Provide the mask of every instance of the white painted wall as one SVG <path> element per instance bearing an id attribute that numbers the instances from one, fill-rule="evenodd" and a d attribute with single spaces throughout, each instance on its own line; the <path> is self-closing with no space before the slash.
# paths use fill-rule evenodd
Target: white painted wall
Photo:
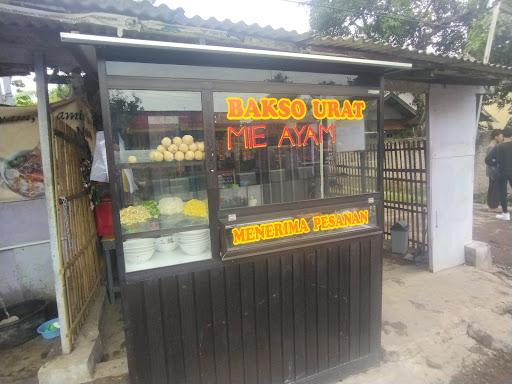
<path id="1" fill-rule="evenodd" d="M 476 118 L 476 94 L 481 91 L 480 87 L 469 86 L 439 85 L 432 85 L 429 94 L 429 158 L 430 180 L 429 213 L 429 232 L 431 245 L 430 258 L 430 267 L 433 272 L 459 265 L 464 263 L 464 246 L 472 241 L 474 168 L 475 156 L 475 144 L 477 129 Z"/>
<path id="2" fill-rule="evenodd" d="M 8 305 L 14 304 L 24 300 L 38 298 L 55 299 L 55 293 L 52 263 L 49 245 L 48 225 L 45 200 L 43 199 L 0 203 L 0 294 Z M 33 245 L 19 246 L 28 243 Z"/>

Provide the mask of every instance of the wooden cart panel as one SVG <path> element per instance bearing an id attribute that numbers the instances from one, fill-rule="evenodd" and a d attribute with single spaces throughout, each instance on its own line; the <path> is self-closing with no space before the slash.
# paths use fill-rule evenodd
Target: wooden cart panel
<path id="1" fill-rule="evenodd" d="M 251 258 L 210 270 L 187 273 L 124 286 L 129 363 L 132 383 L 215 383 L 219 384 L 320 382 L 347 374 L 375 363 L 379 357 L 381 316 L 382 234 L 370 236 L 265 256 Z"/>

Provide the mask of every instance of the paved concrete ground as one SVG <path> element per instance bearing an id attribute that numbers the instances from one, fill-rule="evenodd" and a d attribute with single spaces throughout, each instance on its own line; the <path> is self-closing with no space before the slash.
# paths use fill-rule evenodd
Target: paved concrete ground
<path id="1" fill-rule="evenodd" d="M 495 218 L 496 213 L 489 210 L 486 205 L 480 204 L 475 204 L 474 209 L 474 217 L 473 236 L 474 240 L 482 241 L 491 245 L 491 251 L 496 264 L 508 266 L 512 266 L 512 221 L 507 222 L 499 220 Z"/>
<path id="2" fill-rule="evenodd" d="M 474 367 L 486 367 L 492 371 L 497 365 L 492 362 L 503 361 L 502 356 L 510 356 L 512 349 L 512 281 L 500 273 L 483 272 L 472 267 L 462 266 L 433 274 L 410 265 L 399 265 L 386 259 L 384 263 L 382 344 L 383 348 L 383 360 L 381 366 L 364 373 L 347 378 L 342 384 L 482 384 L 486 383 L 499 384 L 512 383 L 512 366 L 506 363 L 494 377 L 502 377 L 503 381 L 486 381 L 482 379 L 485 372 L 473 371 Z"/>

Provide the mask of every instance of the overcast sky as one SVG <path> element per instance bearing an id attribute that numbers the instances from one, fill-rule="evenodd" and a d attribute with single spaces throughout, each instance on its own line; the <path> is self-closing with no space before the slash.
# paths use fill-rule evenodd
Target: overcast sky
<path id="1" fill-rule="evenodd" d="M 157 0 L 155 5 L 165 4 L 172 9 L 180 7 L 184 9 L 186 17 L 191 17 L 198 15 L 205 19 L 210 17 L 214 17 L 220 20 L 229 19 L 235 22 L 243 21 L 248 24 L 257 23 L 262 26 L 270 25 L 274 28 L 283 28 L 287 30 L 295 30 L 299 32 L 305 32 L 309 30 L 308 7 L 296 3 L 305 2 L 302 0 L 256 0 L 251 1 L 245 0 Z"/>

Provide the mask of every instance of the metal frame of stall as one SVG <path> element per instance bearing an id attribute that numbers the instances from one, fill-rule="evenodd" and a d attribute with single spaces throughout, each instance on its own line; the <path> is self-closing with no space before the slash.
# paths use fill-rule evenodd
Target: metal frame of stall
<path id="1" fill-rule="evenodd" d="M 106 135 L 116 238 L 123 239 L 119 217 L 119 170 L 115 168 L 113 131 L 110 122 L 108 89 L 128 89 L 196 91 L 201 93 L 205 144 L 210 229 L 213 259 L 125 274 L 122 241 L 116 242 L 126 329 L 130 381 L 138 383 L 183 382 L 251 383 L 283 382 L 314 383 L 341 377 L 375 364 L 380 357 L 383 216 L 382 212 L 383 104 L 383 75 L 387 68 L 410 68 L 409 64 L 325 56 L 207 46 L 76 35 L 66 35 L 63 41 L 96 45 L 104 130 Z M 290 92 L 336 96 L 363 96 L 378 99 L 377 126 L 378 147 L 377 192 L 352 196 L 219 211 L 212 95 L 214 91 Z M 259 246 L 251 251 L 243 250 L 231 252 L 222 259 L 220 249 L 226 250 L 219 233 L 228 215 L 236 212 L 239 218 L 274 215 L 277 210 L 314 209 L 330 206 L 350 206 L 370 202 L 377 207 L 377 227 L 318 238 L 285 241 L 277 245 Z M 376 87 L 259 83 L 120 76 L 107 75 L 105 61 L 120 61 L 191 64 L 207 52 L 219 67 L 228 56 L 232 66 L 256 69 L 250 55 L 260 57 L 262 66 L 304 71 L 312 61 L 325 72 L 349 68 L 353 74 L 363 67 L 369 74 L 378 67 Z M 181 53 L 178 60 L 168 54 Z"/>

